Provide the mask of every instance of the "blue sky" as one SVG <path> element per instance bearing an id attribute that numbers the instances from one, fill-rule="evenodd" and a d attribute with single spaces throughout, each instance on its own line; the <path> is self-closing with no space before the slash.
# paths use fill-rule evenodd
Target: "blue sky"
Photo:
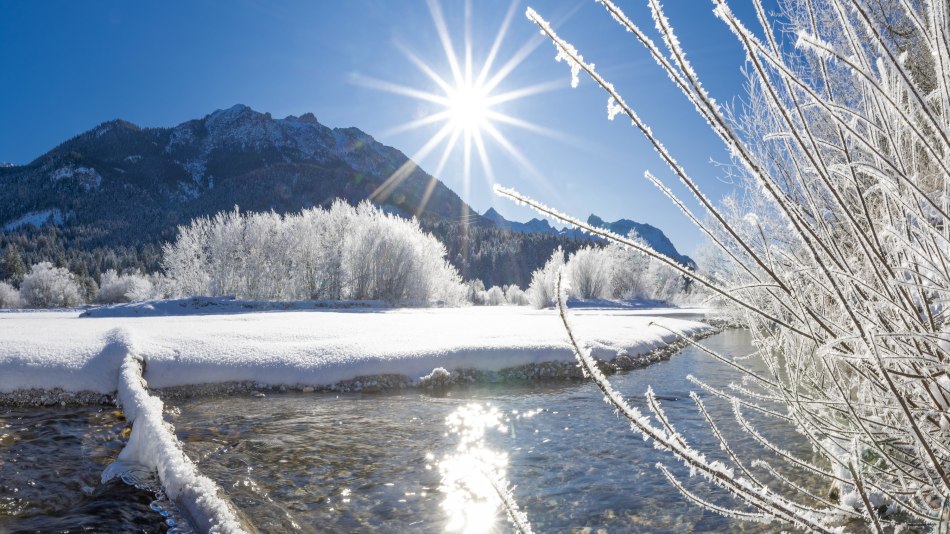
<path id="1" fill-rule="evenodd" d="M 159 2 L 25 2 L 0 0 L 0 118 L 0 160 L 23 165 L 61 142 L 106 120 L 122 118 L 142 126 L 172 126 L 240 102 L 278 117 L 312 111 L 322 123 L 332 127 L 355 126 L 412 156 L 435 134 L 438 124 L 395 133 L 397 126 L 442 109 L 436 104 L 379 89 L 366 80 L 380 80 L 438 94 L 438 86 L 407 58 L 407 49 L 450 81 L 450 68 L 429 10 L 424 0 L 354 0 L 339 2 L 237 0 L 230 3 L 204 0 Z M 499 66 L 527 45 L 529 52 L 496 89 L 498 93 L 550 82 L 550 91 L 500 104 L 497 109 L 550 133 L 546 134 L 501 123 L 496 127 L 534 167 L 524 166 L 491 140 L 486 147 L 496 181 L 584 219 L 593 211 L 607 220 L 628 218 L 662 227 L 682 252 L 695 253 L 703 237 L 642 175 L 646 169 L 672 182 L 674 178 L 627 119 L 607 120 L 606 95 L 587 79 L 571 90 L 568 67 L 554 61 L 555 49 L 523 15 L 527 5 L 536 9 L 620 90 L 712 198 L 720 198 L 732 188 L 721 178 L 727 173 L 709 160 L 728 161 L 724 151 L 693 110 L 636 42 L 592 0 L 564 2 L 520 1 L 498 53 Z M 741 95 L 743 54 L 724 25 L 712 15 L 712 3 L 702 0 L 667 0 L 668 15 L 709 91 L 723 103 Z M 526 220 L 535 214 L 493 195 L 486 171 L 475 158 L 468 185 L 464 181 L 462 150 L 455 150 L 439 178 L 481 212 L 492 206 L 511 219 Z M 507 1 L 480 0 L 469 5 L 470 42 L 476 70 L 487 55 L 511 4 Z M 442 3 L 447 28 L 459 55 L 463 53 L 466 31 L 465 3 L 450 0 Z M 619 4 L 644 29 L 653 29 L 644 1 Z M 749 0 L 734 0 L 731 7 L 754 27 Z M 443 151 L 437 149 L 419 163 L 433 173 Z"/>

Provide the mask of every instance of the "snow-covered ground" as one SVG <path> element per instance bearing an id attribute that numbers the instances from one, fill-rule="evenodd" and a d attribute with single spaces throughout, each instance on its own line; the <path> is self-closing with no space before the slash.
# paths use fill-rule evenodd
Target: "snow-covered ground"
<path id="1" fill-rule="evenodd" d="M 180 306 L 182 314 L 154 316 L 134 316 L 143 311 L 126 310 L 130 316 L 80 317 L 80 311 L 0 313 L 0 394 L 34 388 L 111 393 L 117 390 L 119 371 L 124 356 L 132 351 L 144 358 L 145 376 L 151 388 L 243 381 L 269 385 L 328 386 L 360 376 L 396 374 L 418 379 L 436 368 L 493 371 L 532 363 L 573 361 L 573 356 L 555 310 L 536 310 L 520 307 L 480 307 L 437 309 L 358 308 L 325 310 L 259 310 L 236 305 L 216 315 L 195 315 L 195 309 Z M 610 360 L 623 351 L 634 357 L 677 340 L 677 335 L 649 323 L 653 321 L 680 334 L 692 337 L 707 328 L 703 323 L 675 318 L 679 314 L 696 314 L 699 310 L 644 310 L 589 308 L 573 312 L 573 321 L 580 337 L 590 343 L 594 356 Z"/>

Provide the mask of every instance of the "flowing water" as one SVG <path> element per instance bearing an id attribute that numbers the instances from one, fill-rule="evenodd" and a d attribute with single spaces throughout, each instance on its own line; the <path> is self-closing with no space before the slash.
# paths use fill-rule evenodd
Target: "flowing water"
<path id="1" fill-rule="evenodd" d="M 124 445 L 128 436 L 127 423 L 115 408 L 101 407 L 71 407 L 52 409 L 0 409 L 0 532 L 166 532 L 168 528 L 162 515 L 155 511 L 156 494 L 135 488 L 118 481 L 100 485 L 101 472 L 112 461 Z"/>
<path id="2" fill-rule="evenodd" d="M 696 495 L 728 505 L 720 492 L 701 479 L 691 478 L 668 454 L 656 450 L 616 416 L 589 382 L 527 385 L 491 384 L 452 389 L 440 397 L 415 391 L 356 395 L 286 393 L 255 397 L 218 397 L 177 401 L 167 415 L 187 453 L 261 532 L 437 532 L 465 527 L 471 531 L 506 531 L 512 529 L 484 473 L 500 474 L 536 532 L 697 532 L 731 530 L 775 530 L 722 517 L 687 502 L 654 465 L 663 461 Z M 13 531 L 115 531 L 166 531 L 166 518 L 153 510 L 166 507 L 151 494 L 116 483 L 100 486 L 97 478 L 122 445 L 123 419 L 111 410 L 85 409 L 7 410 L 0 414 L 0 532 Z M 720 386 L 736 379 L 735 374 L 691 347 L 665 361 L 611 379 L 633 404 L 645 409 L 642 394 L 651 384 L 678 430 L 711 457 L 723 457 L 688 392 L 698 389 L 684 378 L 690 373 Z M 726 405 L 703 396 L 736 450 L 767 458 L 737 427 Z M 747 333 L 729 330 L 705 340 L 704 345 L 725 354 L 742 355 L 751 351 Z M 791 429 L 759 424 L 760 431 L 799 454 L 809 458 L 810 451 Z"/>

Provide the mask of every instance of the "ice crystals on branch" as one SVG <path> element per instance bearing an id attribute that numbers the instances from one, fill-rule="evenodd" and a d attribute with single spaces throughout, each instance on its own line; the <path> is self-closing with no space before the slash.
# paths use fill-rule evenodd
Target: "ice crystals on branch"
<path id="1" fill-rule="evenodd" d="M 808 32 L 803 29 L 801 29 L 796 33 L 798 37 L 795 44 L 796 48 L 808 50 L 812 52 L 825 61 L 829 61 L 834 59 L 835 55 L 831 44 Z"/>
<path id="2" fill-rule="evenodd" d="M 614 97 L 610 96 L 608 99 L 607 108 L 608 116 L 608 120 L 612 120 L 619 114 L 623 112 L 623 107 L 619 105 Z"/>
<path id="3" fill-rule="evenodd" d="M 579 85 L 581 66 L 584 61 L 583 58 L 573 46 L 563 41 L 555 40 L 554 43 L 557 50 L 555 60 L 559 62 L 563 61 L 568 65 L 571 71 L 571 87 L 576 89 Z M 554 33 L 548 22 L 541 18 L 532 8 L 528 7 L 525 13 L 526 16 L 541 27 L 541 34 L 548 36 L 553 35 Z M 593 69 L 593 64 L 589 66 Z"/>
<path id="4" fill-rule="evenodd" d="M 713 417 L 706 420 L 733 467 L 710 461 L 678 439 L 657 403 L 649 403 L 661 427 L 652 426 L 624 403 L 592 364 L 567 319 L 563 299 L 558 300 L 565 326 L 579 360 L 615 408 L 658 447 L 670 450 L 693 471 L 711 477 L 752 511 L 729 510 L 691 494 L 661 465 L 670 480 L 686 497 L 714 511 L 745 519 L 774 519 L 815 532 L 841 530 L 841 518 L 860 522 L 864 530 L 881 532 L 923 522 L 942 530 L 949 518 L 944 505 L 950 497 L 950 437 L 945 410 L 950 394 L 945 382 L 948 354 L 943 342 L 948 329 L 950 212 L 946 199 L 950 188 L 950 124 L 946 113 L 950 103 L 950 42 L 946 31 L 950 10 L 946 2 L 899 2 L 871 8 L 859 0 L 801 1 L 800 9 L 787 5 L 781 15 L 797 42 L 796 48 L 781 45 L 760 1 L 752 2 L 764 32 L 757 36 L 740 21 L 723 0 L 715 0 L 715 14 L 732 31 L 746 55 L 751 98 L 739 114 L 725 113 L 702 87 L 658 1 L 647 1 L 668 57 L 609 0 L 600 1 L 611 17 L 632 33 L 720 137 L 747 183 L 748 204 L 713 205 L 647 126 L 606 81 L 532 9 L 527 13 L 571 65 L 573 85 L 581 68 L 609 95 L 608 118 L 619 105 L 710 215 L 696 217 L 653 175 L 646 173 L 718 246 L 728 269 L 717 269 L 714 277 L 684 272 L 723 300 L 727 310 L 752 331 L 758 347 L 752 364 L 703 351 L 744 373 L 743 383 L 722 392 L 693 378 L 704 390 L 732 402 L 738 427 L 793 470 L 810 472 L 834 488 L 828 499 L 793 482 L 768 463 L 737 457 Z M 750 424 L 742 409 L 791 424 L 808 439 L 821 462 L 811 463 L 773 444 Z M 497 188 L 498 192 L 572 225 L 584 224 L 510 190 Z M 594 230 L 608 239 L 637 249 L 637 244 Z M 907 27 L 899 36 L 892 31 L 895 21 Z"/>

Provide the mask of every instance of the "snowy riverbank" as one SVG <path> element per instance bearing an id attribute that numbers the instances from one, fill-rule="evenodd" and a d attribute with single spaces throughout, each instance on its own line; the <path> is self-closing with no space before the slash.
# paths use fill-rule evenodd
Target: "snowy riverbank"
<path id="1" fill-rule="evenodd" d="M 80 312 L 0 313 L 0 400 L 24 402 L 26 391 L 62 391 L 67 397 L 83 391 L 85 400 L 116 392 L 122 358 L 132 350 L 144 359 L 145 377 L 151 389 L 242 382 L 265 386 L 326 387 L 367 376 L 389 375 L 402 376 L 413 382 L 439 368 L 487 372 L 540 364 L 573 362 L 573 356 L 555 311 L 510 307 L 472 307 L 444 309 L 397 309 L 363 308 L 297 311 L 270 310 L 195 316 L 187 313 L 180 315 L 79 318 Z M 579 335 L 590 343 L 595 357 L 611 361 L 620 354 L 631 360 L 676 341 L 679 335 L 696 337 L 709 329 L 705 324 L 675 317 L 679 314 L 695 319 L 697 310 L 655 309 L 649 310 L 586 308 L 572 313 Z M 59 400 L 62 395 L 46 399 Z"/>

